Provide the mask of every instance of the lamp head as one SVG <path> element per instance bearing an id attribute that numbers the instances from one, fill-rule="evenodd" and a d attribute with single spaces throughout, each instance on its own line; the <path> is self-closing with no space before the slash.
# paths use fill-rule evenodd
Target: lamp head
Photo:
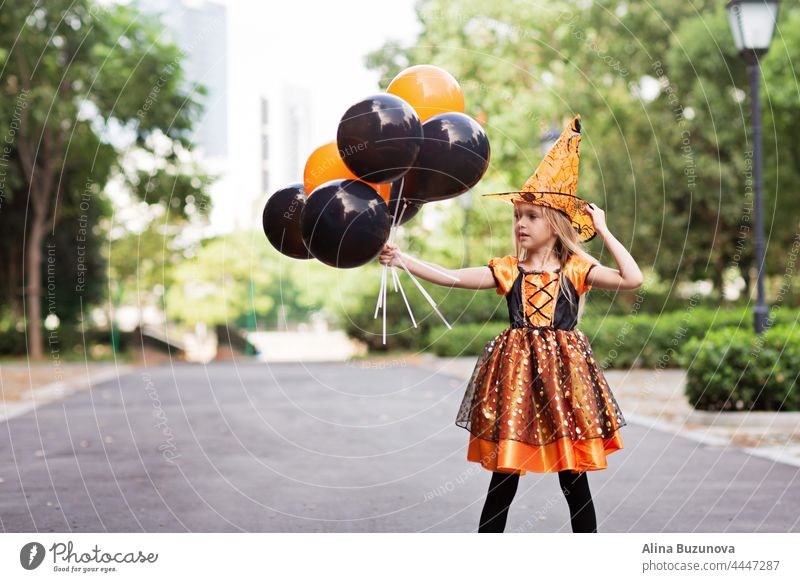
<path id="1" fill-rule="evenodd" d="M 779 0 L 730 0 L 726 6 L 729 24 L 737 50 L 744 55 L 761 56 L 767 52 L 771 43 L 777 20 Z"/>

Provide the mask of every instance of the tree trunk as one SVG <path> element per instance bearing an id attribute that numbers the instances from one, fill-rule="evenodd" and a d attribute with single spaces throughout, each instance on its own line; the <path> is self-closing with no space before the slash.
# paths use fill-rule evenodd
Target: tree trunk
<path id="1" fill-rule="evenodd" d="M 716 292 L 716 296 L 720 303 L 725 300 L 724 289 L 724 271 L 725 265 L 719 260 L 717 260 L 712 263 L 712 278 L 713 286 Z"/>
<path id="2" fill-rule="evenodd" d="M 749 260 L 743 259 L 739 266 L 740 275 L 741 275 L 745 283 L 745 288 L 742 292 L 742 297 L 749 298 L 753 296 L 752 287 L 752 281 L 750 269 L 751 264 Z"/>
<path id="3" fill-rule="evenodd" d="M 24 321 L 24 315 L 21 297 L 22 293 L 21 288 L 20 270 L 19 266 L 24 256 L 21 245 L 12 245 L 8 264 L 10 303 L 13 324 L 16 329 L 19 321 Z"/>
<path id="4" fill-rule="evenodd" d="M 42 267 L 43 245 L 54 186 L 54 159 L 61 159 L 53 154 L 52 137 L 46 127 L 42 130 L 41 149 L 36 149 L 36 155 L 24 137 L 23 131 L 28 116 L 23 115 L 17 145 L 19 155 L 18 159 L 29 186 L 27 202 L 32 210 L 23 263 L 23 278 L 29 358 L 36 360 L 42 359 L 44 355 L 43 343 L 42 300 Z M 62 139 L 57 139 L 59 153 Z"/>
<path id="5" fill-rule="evenodd" d="M 34 211 L 29 232 L 28 246 L 25 258 L 25 267 L 27 282 L 25 289 L 28 338 L 28 353 L 30 359 L 39 360 L 44 357 L 43 344 L 41 303 L 42 277 L 41 269 L 42 261 L 42 247 L 45 229 L 44 218 L 39 216 Z"/>

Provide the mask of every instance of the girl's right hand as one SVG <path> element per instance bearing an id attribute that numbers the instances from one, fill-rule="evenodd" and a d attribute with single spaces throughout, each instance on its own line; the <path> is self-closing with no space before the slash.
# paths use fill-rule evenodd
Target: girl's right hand
<path id="1" fill-rule="evenodd" d="M 381 264 L 393 267 L 401 267 L 398 256 L 400 252 L 399 247 L 393 244 L 387 243 L 383 248 L 379 256 L 379 260 Z"/>

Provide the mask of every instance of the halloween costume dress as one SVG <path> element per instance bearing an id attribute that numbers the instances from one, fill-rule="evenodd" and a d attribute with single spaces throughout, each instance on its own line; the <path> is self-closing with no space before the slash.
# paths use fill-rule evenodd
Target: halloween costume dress
<path id="1" fill-rule="evenodd" d="M 607 468 L 607 455 L 624 447 L 619 430 L 626 422 L 593 353 L 586 334 L 576 328 L 579 297 L 592 289 L 585 279 L 595 264 L 578 254 L 570 253 L 562 268 L 552 271 L 525 271 L 513 255 L 493 258 L 487 263 L 497 283 L 496 292 L 506 297 L 510 325 L 485 346 L 475 366 L 457 415 L 456 424 L 470 432 L 467 460 L 479 463 L 488 470 L 524 474 L 528 472 L 588 471 Z M 592 222 L 583 209 L 584 201 L 575 196 L 580 135 L 579 117 L 575 117 L 521 191 L 489 196 L 555 207 L 569 216 L 581 240 L 588 240 L 595 234 Z"/>
<path id="2" fill-rule="evenodd" d="M 554 472 L 570 469 L 576 472 L 607 468 L 606 455 L 624 447 L 619 430 L 626 422 L 595 358 L 586 335 L 576 327 L 578 298 L 592 287 L 585 282 L 586 274 L 595 265 L 572 253 L 562 271 L 540 272 L 523 270 L 514 256 L 492 258 L 489 265 L 498 284 L 496 291 L 507 298 L 510 325 L 484 347 L 475 367 L 458 413 L 456 423 L 470 432 L 467 460 L 477 462 L 488 470 L 510 472 Z"/>

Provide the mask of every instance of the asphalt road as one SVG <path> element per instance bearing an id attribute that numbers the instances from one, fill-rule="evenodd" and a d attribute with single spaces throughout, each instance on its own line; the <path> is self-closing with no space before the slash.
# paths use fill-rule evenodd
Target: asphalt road
<path id="1" fill-rule="evenodd" d="M 476 527 L 491 473 L 465 460 L 468 433 L 453 423 L 463 392 L 463 381 L 399 361 L 379 367 L 336 363 L 291 364 L 225 363 L 211 365 L 169 364 L 137 372 L 0 424 L 0 530 L 7 532 L 206 532 L 229 531 L 294 532 L 472 532 Z M 630 424 L 622 429 L 626 448 L 609 456 L 609 469 L 588 474 L 601 532 L 799 532 L 800 524 L 800 468 Z M 510 532 L 570 532 L 568 510 L 554 474 L 528 474 L 522 477 L 506 528 Z"/>

